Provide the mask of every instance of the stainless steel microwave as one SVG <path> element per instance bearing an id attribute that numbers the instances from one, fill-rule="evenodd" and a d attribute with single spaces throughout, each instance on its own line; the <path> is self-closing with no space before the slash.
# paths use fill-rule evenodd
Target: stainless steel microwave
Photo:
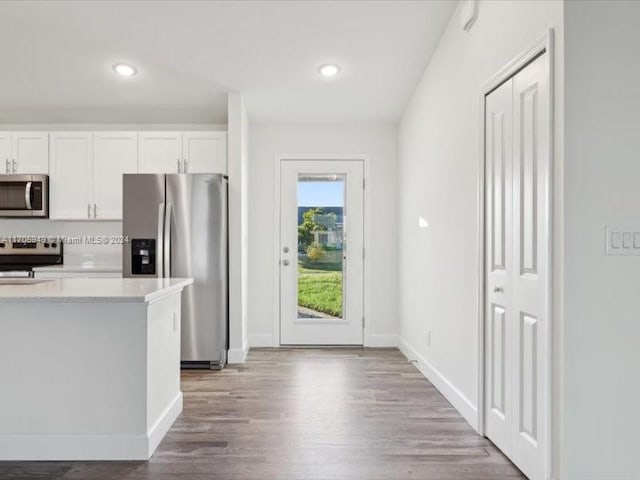
<path id="1" fill-rule="evenodd" d="M 0 175 L 0 217 L 48 218 L 49 214 L 49 179 L 47 175 L 19 175 Z"/>

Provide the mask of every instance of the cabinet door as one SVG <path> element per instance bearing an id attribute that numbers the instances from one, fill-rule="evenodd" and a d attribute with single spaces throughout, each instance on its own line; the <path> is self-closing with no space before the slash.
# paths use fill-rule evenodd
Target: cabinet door
<path id="1" fill-rule="evenodd" d="M 137 132 L 94 132 L 93 178 L 93 194 L 92 217 L 95 209 L 95 218 L 102 220 L 122 220 L 122 175 L 126 173 L 137 173 L 138 143 Z"/>
<path id="2" fill-rule="evenodd" d="M 23 174 L 49 174 L 49 150 L 48 146 L 49 140 L 49 132 L 14 132 L 12 136 L 12 157 L 16 163 L 16 167 L 14 173 Z"/>
<path id="3" fill-rule="evenodd" d="M 182 157 L 182 132 L 139 132 L 139 147 L 138 164 L 140 173 L 179 173 Z"/>
<path id="4" fill-rule="evenodd" d="M 51 161 L 50 182 L 50 219 L 88 219 L 93 216 L 92 206 L 93 174 L 92 170 L 93 138 L 93 132 L 56 132 L 50 134 L 50 157 Z"/>
<path id="5" fill-rule="evenodd" d="M 0 132 L 0 174 L 9 174 L 12 172 L 11 155 L 11 132 Z"/>
<path id="6" fill-rule="evenodd" d="M 186 173 L 227 173 L 227 136 L 226 132 L 183 132 L 183 158 L 185 162 L 186 169 Z"/>

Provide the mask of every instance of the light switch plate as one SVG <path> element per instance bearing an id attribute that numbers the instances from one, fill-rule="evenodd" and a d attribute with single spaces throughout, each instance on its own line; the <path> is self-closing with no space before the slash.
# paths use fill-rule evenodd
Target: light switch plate
<path id="1" fill-rule="evenodd" d="M 640 255 L 640 226 L 632 227 L 617 227 L 607 226 L 606 229 L 606 238 L 605 236 L 606 248 L 605 253 L 612 256 L 619 255 Z"/>

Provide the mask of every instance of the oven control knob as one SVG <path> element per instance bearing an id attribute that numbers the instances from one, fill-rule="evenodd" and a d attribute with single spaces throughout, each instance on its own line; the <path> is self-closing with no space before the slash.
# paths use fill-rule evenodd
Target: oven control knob
<path id="1" fill-rule="evenodd" d="M 44 243 L 44 248 L 49 248 L 49 243 Z"/>
<path id="2" fill-rule="evenodd" d="M 53 248 L 57 248 L 57 243 L 52 243 L 51 246 Z"/>

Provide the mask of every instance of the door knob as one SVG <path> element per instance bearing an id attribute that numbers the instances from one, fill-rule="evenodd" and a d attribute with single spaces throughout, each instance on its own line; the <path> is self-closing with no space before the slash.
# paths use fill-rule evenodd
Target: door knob
<path id="1" fill-rule="evenodd" d="M 501 287 L 494 287 L 494 293 L 499 293 L 504 292 L 504 289 Z"/>
<path id="2" fill-rule="evenodd" d="M 282 263 L 284 266 L 288 266 L 290 262 L 288 261 L 290 260 L 286 260 L 286 259 L 282 261 Z"/>

